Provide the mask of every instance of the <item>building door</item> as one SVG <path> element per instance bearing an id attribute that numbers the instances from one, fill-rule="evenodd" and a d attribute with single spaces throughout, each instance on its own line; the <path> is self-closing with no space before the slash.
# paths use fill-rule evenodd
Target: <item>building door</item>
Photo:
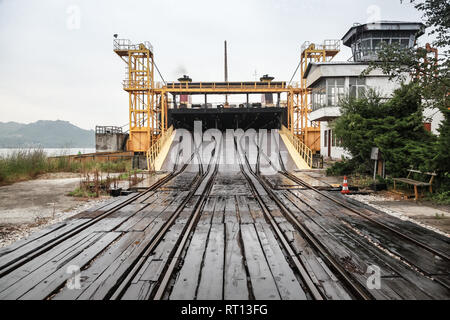
<path id="1" fill-rule="evenodd" d="M 328 146 L 328 157 L 331 157 L 331 138 L 332 130 L 328 130 L 328 136 L 327 134 L 328 138 L 327 144 Z"/>

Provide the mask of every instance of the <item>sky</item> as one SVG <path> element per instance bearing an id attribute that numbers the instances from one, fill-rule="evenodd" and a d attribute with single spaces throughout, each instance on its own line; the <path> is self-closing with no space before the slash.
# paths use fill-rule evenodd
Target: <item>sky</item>
<path id="1" fill-rule="evenodd" d="M 125 125 L 128 118 L 128 95 L 122 88 L 126 65 L 113 51 L 113 34 L 136 43 L 150 41 L 154 47 L 155 61 L 166 81 L 172 81 L 186 73 L 195 81 L 224 81 L 223 53 L 224 39 L 228 44 L 228 81 L 252 81 L 267 73 L 281 81 L 289 81 L 299 61 L 301 44 L 306 41 L 320 43 L 326 39 L 340 39 L 355 22 L 364 23 L 379 20 L 421 21 L 421 14 L 406 0 L 339 0 L 153 0 L 142 1 L 88 0 L 0 0 L 0 122 L 14 121 L 28 123 L 40 120 L 65 120 L 85 129 L 92 129 L 97 125 Z M 341 51 L 334 60 L 347 60 L 351 55 L 350 49 L 341 45 Z M 427 36 L 419 38 L 419 44 L 427 43 Z M 298 72 L 294 80 L 299 80 Z"/>

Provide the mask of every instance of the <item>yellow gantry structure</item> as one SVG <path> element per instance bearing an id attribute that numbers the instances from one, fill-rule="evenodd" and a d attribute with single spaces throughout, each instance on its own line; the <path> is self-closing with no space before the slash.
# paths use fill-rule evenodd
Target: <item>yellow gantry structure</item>
<path id="1" fill-rule="evenodd" d="M 123 82 L 123 89 L 129 93 L 129 138 L 127 146 L 128 150 L 136 152 L 146 152 L 150 147 L 165 131 L 167 127 L 167 121 L 165 118 L 167 111 L 161 108 L 166 104 L 157 102 L 163 97 L 158 97 L 155 92 L 154 61 L 153 48 L 149 42 L 136 45 L 132 44 L 129 40 L 121 39 L 114 39 L 114 51 L 127 63 L 127 71 L 126 78 Z"/>
<path id="2" fill-rule="evenodd" d="M 147 152 L 164 134 L 167 130 L 167 123 L 168 93 L 185 95 L 198 94 L 222 94 L 287 93 L 287 129 L 310 149 L 315 152 L 320 150 L 320 125 L 308 121 L 308 115 L 311 110 L 308 96 L 310 95 L 304 75 L 309 63 L 330 61 L 339 51 L 339 40 L 328 40 L 321 44 L 314 44 L 307 42 L 302 46 L 300 62 L 301 69 L 300 82 L 289 85 L 284 82 L 261 81 L 257 82 L 179 82 L 165 83 L 155 82 L 154 71 L 155 67 L 153 49 L 150 43 L 146 42 L 136 45 L 125 39 L 114 39 L 114 51 L 127 65 L 127 71 L 126 78 L 123 82 L 123 89 L 129 93 L 129 137 L 127 149 L 134 152 Z"/>

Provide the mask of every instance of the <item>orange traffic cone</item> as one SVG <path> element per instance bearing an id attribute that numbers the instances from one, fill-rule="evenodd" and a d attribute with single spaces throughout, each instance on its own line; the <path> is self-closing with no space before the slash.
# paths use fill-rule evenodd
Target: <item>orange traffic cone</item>
<path id="1" fill-rule="evenodd" d="M 341 193 L 344 194 L 348 194 L 350 193 L 348 187 L 347 178 L 348 177 L 344 176 L 344 181 L 343 181 Z"/>

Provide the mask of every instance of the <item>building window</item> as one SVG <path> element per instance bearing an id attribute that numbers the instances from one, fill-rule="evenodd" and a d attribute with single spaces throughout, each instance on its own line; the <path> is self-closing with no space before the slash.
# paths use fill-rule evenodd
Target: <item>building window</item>
<path id="1" fill-rule="evenodd" d="M 375 49 L 375 51 L 380 49 L 381 47 L 381 45 L 382 39 L 372 39 L 372 47 L 374 51 Z"/>
<path id="2" fill-rule="evenodd" d="M 344 97 L 345 93 L 345 77 L 340 77 L 338 78 L 332 78 L 322 79 L 319 83 L 312 87 L 311 94 L 312 106 L 312 110 L 314 111 L 324 107 L 332 107 L 337 106 L 340 99 Z"/>
<path id="3" fill-rule="evenodd" d="M 406 39 L 404 38 L 400 40 L 400 46 L 403 48 L 408 48 L 409 46 L 409 39 Z"/>
<path id="4" fill-rule="evenodd" d="M 344 97 L 345 79 L 343 78 L 328 78 L 327 80 L 326 78 L 327 94 L 327 106 L 337 106 L 340 99 Z"/>
<path id="5" fill-rule="evenodd" d="M 372 51 L 371 39 L 365 39 L 361 41 L 362 56 L 368 56 Z"/>
<path id="6" fill-rule="evenodd" d="M 406 33 L 396 33 L 392 31 L 387 32 L 373 32 L 369 34 L 364 35 L 353 43 L 351 45 L 352 50 L 355 61 L 377 60 L 377 52 L 382 48 L 382 44 L 394 45 L 398 45 L 402 48 L 408 48 L 412 46 L 410 43 L 410 36 Z"/>
<path id="7" fill-rule="evenodd" d="M 328 130 L 324 130 L 324 147 L 328 147 Z"/>
<path id="8" fill-rule="evenodd" d="M 333 147 L 341 147 L 342 145 L 342 139 L 337 137 L 335 133 L 331 130 L 330 131 L 330 132 L 332 144 Z"/>
<path id="9" fill-rule="evenodd" d="M 320 81 L 312 88 L 311 92 L 312 106 L 312 111 L 322 108 L 326 106 L 326 81 L 323 79 Z"/>
<path id="10" fill-rule="evenodd" d="M 354 77 L 350 77 L 349 80 L 349 96 L 352 98 L 359 98 L 363 97 L 364 94 L 366 89 L 365 78 Z"/>

